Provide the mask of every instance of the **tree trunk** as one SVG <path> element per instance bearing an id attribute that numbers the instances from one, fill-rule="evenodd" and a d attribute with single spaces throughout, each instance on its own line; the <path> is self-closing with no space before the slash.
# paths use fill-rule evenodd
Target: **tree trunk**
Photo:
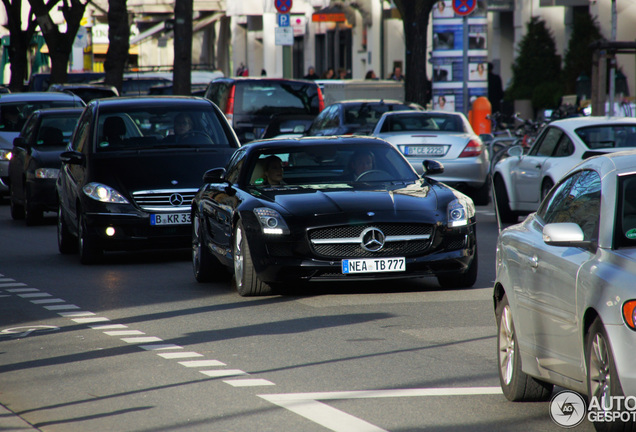
<path id="1" fill-rule="evenodd" d="M 22 0 L 13 0 L 13 2 L 7 0 L 3 0 L 7 16 L 7 25 L 9 32 L 10 45 L 8 47 L 8 55 L 10 64 L 11 76 L 9 85 L 9 89 L 13 92 L 19 92 L 24 90 L 24 82 L 27 77 L 28 54 L 29 44 L 34 34 L 35 24 L 27 25 L 27 29 L 23 31 L 22 26 L 21 12 L 22 8 Z"/>
<path id="2" fill-rule="evenodd" d="M 191 78 L 192 56 L 192 40 L 193 28 L 192 24 L 193 12 L 193 0 L 176 0 L 175 5 L 174 47 L 173 93 L 176 95 L 191 95 Z"/>
<path id="3" fill-rule="evenodd" d="M 108 22 L 109 26 L 109 45 L 104 66 L 106 74 L 105 83 L 116 87 L 121 95 L 122 89 L 124 71 L 128 63 L 129 55 L 129 47 L 130 31 L 126 0 L 109 0 Z"/>
<path id="4" fill-rule="evenodd" d="M 405 100 L 425 106 L 431 100 L 430 87 L 430 81 L 427 75 L 427 35 L 430 13 L 437 0 L 393 0 L 402 17 L 405 42 Z"/>

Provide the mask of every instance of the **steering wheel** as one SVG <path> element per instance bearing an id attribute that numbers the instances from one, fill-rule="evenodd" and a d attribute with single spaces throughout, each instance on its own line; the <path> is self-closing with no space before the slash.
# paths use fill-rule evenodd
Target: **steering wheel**
<path id="1" fill-rule="evenodd" d="M 369 170 L 362 173 L 356 177 L 355 181 L 361 181 L 364 177 L 371 176 L 374 174 L 379 174 L 383 177 L 388 175 L 388 173 L 382 170 L 372 169 L 373 170 Z M 373 179 L 368 179 L 371 180 Z"/>

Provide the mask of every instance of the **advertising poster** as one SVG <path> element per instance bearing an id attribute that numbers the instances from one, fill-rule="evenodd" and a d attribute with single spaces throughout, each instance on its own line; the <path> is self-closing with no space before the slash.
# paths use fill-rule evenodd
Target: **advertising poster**
<path id="1" fill-rule="evenodd" d="M 434 6 L 432 14 L 433 18 L 433 50 L 431 59 L 433 74 L 433 108 L 437 110 L 468 112 L 470 105 L 475 98 L 482 96 L 487 96 L 487 66 L 488 52 L 486 6 L 486 1 L 478 0 L 475 10 L 469 16 L 459 16 L 454 13 L 452 0 L 439 0 Z"/>

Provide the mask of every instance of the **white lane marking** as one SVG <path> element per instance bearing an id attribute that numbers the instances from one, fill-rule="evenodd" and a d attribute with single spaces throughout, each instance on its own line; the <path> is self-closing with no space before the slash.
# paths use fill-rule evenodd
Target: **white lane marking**
<path id="1" fill-rule="evenodd" d="M 226 364 L 217 360 L 193 360 L 189 361 L 185 361 L 177 362 L 183 366 L 191 368 L 198 367 L 207 367 L 222 366 L 226 366 Z"/>
<path id="2" fill-rule="evenodd" d="M 188 351 L 187 352 L 183 351 L 178 351 L 180 352 L 159 353 L 158 356 L 167 359 L 192 358 L 190 357 L 203 357 L 203 355 L 199 353 Z"/>
<path id="3" fill-rule="evenodd" d="M 80 312 L 61 312 L 57 314 L 61 316 L 68 318 L 73 318 L 91 316 L 95 316 L 96 314 L 92 312 L 86 311 L 82 311 Z"/>
<path id="4" fill-rule="evenodd" d="M 183 349 L 183 347 L 178 345 L 172 344 L 156 344 L 152 345 L 141 345 L 139 348 L 150 351 L 163 350 L 179 349 Z"/>
<path id="5" fill-rule="evenodd" d="M 215 378 L 232 376 L 249 375 L 247 372 L 241 370 L 235 369 L 226 369 L 222 370 L 213 370 L 199 371 L 203 374 Z"/>
<path id="6" fill-rule="evenodd" d="M 27 286 L 26 284 L 17 282 L 13 282 L 11 283 L 0 283 L 0 287 L 2 288 L 15 287 L 22 287 Z M 6 291 L 11 293 L 22 292 L 27 292 L 38 291 L 37 289 L 31 288 L 23 288 L 21 289 L 7 289 Z M 12 279 L 7 279 L 10 280 Z"/>
<path id="7" fill-rule="evenodd" d="M 115 330 L 113 331 L 104 331 L 104 334 L 111 336 L 127 336 L 142 335 L 146 334 L 144 332 L 137 330 Z"/>
<path id="8" fill-rule="evenodd" d="M 18 294 L 19 297 L 27 299 L 28 298 L 50 297 L 52 297 L 52 295 L 47 293 L 26 293 L 24 294 Z"/>
<path id="9" fill-rule="evenodd" d="M 389 432 L 358 418 L 323 403 L 319 400 L 334 400 L 400 397 L 450 396 L 487 395 L 502 394 L 501 387 L 469 387 L 467 388 L 433 388 L 351 391 L 303 393 L 258 395 L 259 397 L 302 416 L 335 432 Z"/>
<path id="10" fill-rule="evenodd" d="M 139 337 L 125 338 L 121 338 L 121 340 L 127 343 L 131 344 L 146 343 L 155 342 L 159 342 L 164 341 L 160 338 L 156 337 L 149 336 L 151 337 Z"/>
<path id="11" fill-rule="evenodd" d="M 95 325 L 89 326 L 91 328 L 97 330 L 102 330 L 121 329 L 128 328 L 128 326 L 121 324 L 103 324 L 99 325 Z"/>
<path id="12" fill-rule="evenodd" d="M 45 309 L 50 310 L 67 310 L 80 309 L 80 307 L 76 305 L 68 304 L 64 304 L 66 305 L 60 305 L 44 306 Z"/>
<path id="13" fill-rule="evenodd" d="M 264 379 L 235 379 L 233 380 L 224 380 L 223 382 L 230 385 L 234 387 L 245 387 L 264 386 L 268 386 L 275 385 L 275 383 Z"/>
<path id="14" fill-rule="evenodd" d="M 101 322 L 110 321 L 108 318 L 104 317 L 90 317 L 86 318 L 76 318 L 71 320 L 79 324 L 86 324 L 90 323 Z"/>
<path id="15" fill-rule="evenodd" d="M 66 301 L 62 299 L 58 298 L 52 298 L 48 299 L 32 300 L 31 299 L 31 303 L 36 304 L 46 304 L 61 303 L 65 303 Z"/>

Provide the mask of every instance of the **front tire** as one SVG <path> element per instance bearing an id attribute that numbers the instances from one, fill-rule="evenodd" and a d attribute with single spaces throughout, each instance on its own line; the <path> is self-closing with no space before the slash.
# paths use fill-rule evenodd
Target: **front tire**
<path id="1" fill-rule="evenodd" d="M 61 206 L 59 206 L 57 213 L 57 231 L 58 249 L 61 254 L 69 254 L 77 252 L 78 241 L 72 234 L 69 229 L 66 221 L 65 221 Z"/>
<path id="2" fill-rule="evenodd" d="M 33 226 L 38 224 L 42 222 L 43 216 L 43 210 L 33 204 L 32 204 L 30 195 L 32 194 L 27 186 L 24 193 L 24 213 L 25 221 L 27 226 Z"/>
<path id="3" fill-rule="evenodd" d="M 517 222 L 518 216 L 510 209 L 508 196 L 505 184 L 501 177 L 497 176 L 494 181 L 494 185 L 496 206 L 496 210 L 502 223 L 512 224 Z"/>
<path id="4" fill-rule="evenodd" d="M 514 325 L 511 309 L 506 294 L 496 308 L 497 330 L 497 349 L 498 369 L 501 388 L 506 398 L 511 401 L 549 401 L 554 385 L 533 378 L 522 371 L 518 340 Z"/>
<path id="5" fill-rule="evenodd" d="M 472 197 L 475 205 L 484 206 L 489 204 L 490 200 L 490 178 L 488 178 L 486 182 L 480 187 L 473 190 Z"/>
<path id="6" fill-rule="evenodd" d="M 239 221 L 234 231 L 233 241 L 234 285 L 239 295 L 246 296 L 269 295 L 272 291 L 271 287 L 260 280 L 255 272 L 247 239 L 245 235 L 245 231 L 242 222 Z"/>
<path id="7" fill-rule="evenodd" d="M 97 245 L 97 241 L 89 236 L 87 231 L 86 222 L 84 216 L 80 214 L 78 224 L 78 246 L 80 257 L 80 262 L 83 264 L 94 264 L 99 261 L 103 254 L 103 250 Z"/>
<path id="8" fill-rule="evenodd" d="M 478 271 L 478 257 L 477 248 L 475 245 L 475 252 L 471 264 L 466 272 L 459 274 L 448 274 L 438 275 L 437 278 L 438 282 L 443 289 L 466 288 L 472 287 L 476 282 Z"/>
<path id="9" fill-rule="evenodd" d="M 205 244 L 204 239 L 204 231 L 203 222 L 200 218 L 200 214 L 194 213 L 192 220 L 192 259 L 194 276 L 197 281 L 201 283 L 209 282 L 213 280 L 218 272 L 226 272 L 220 263 L 212 254 Z"/>

